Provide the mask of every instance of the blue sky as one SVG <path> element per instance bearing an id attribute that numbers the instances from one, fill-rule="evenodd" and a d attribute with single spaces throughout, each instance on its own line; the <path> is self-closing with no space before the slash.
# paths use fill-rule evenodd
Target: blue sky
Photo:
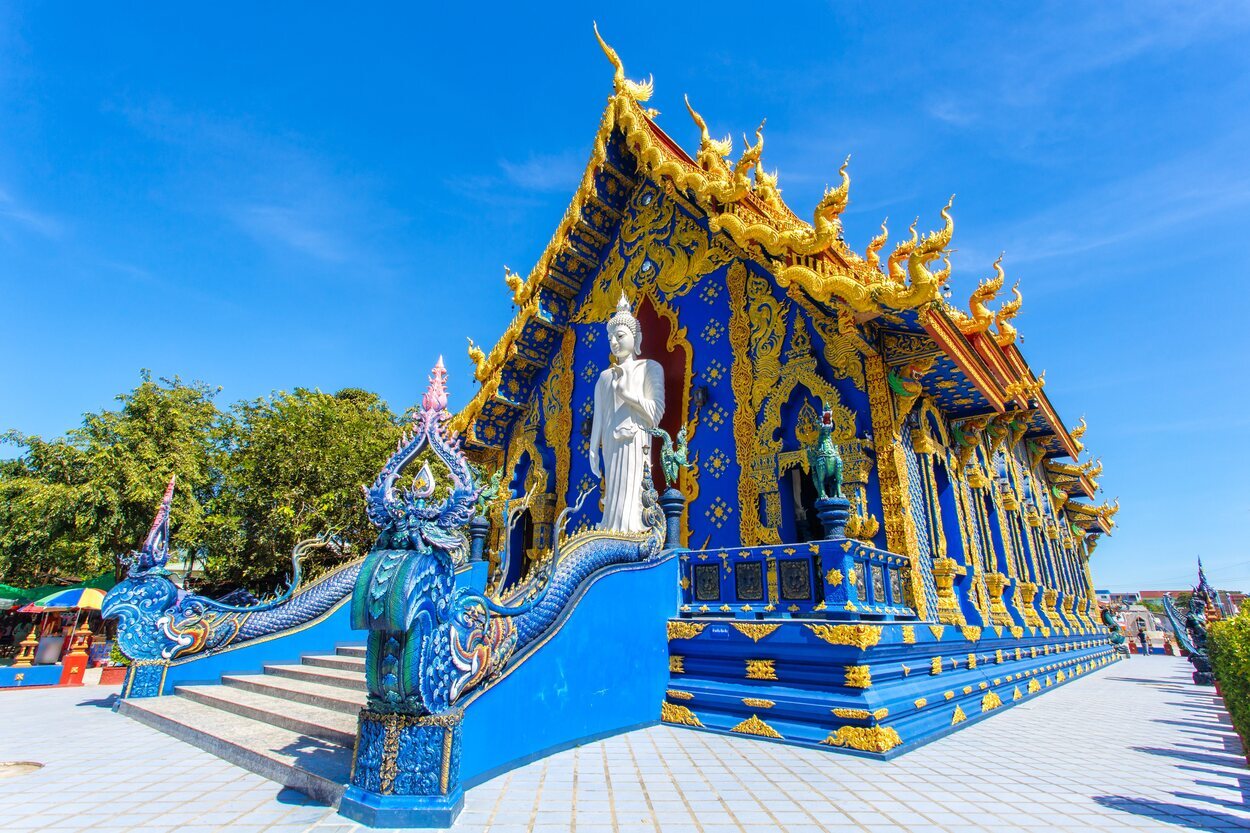
<path id="1" fill-rule="evenodd" d="M 489 344 L 512 316 L 502 266 L 527 273 L 556 226 L 585 162 L 612 77 L 589 27 L 595 18 L 635 79 L 654 74 L 660 125 L 691 150 L 698 138 L 680 99 L 687 92 L 716 135 L 746 133 L 767 116 L 765 166 L 779 169 L 785 198 L 805 216 L 851 152 L 852 202 L 844 218 L 848 240 L 860 250 L 886 214 L 897 234 L 918 213 L 933 228 L 939 207 L 955 191 L 955 300 L 962 301 L 1001 250 L 1009 278 L 1022 280 L 1024 351 L 1065 419 L 1087 415 L 1089 449 L 1105 460 L 1104 497 L 1121 497 L 1120 529 L 1095 554 L 1096 582 L 1117 589 L 1188 586 L 1199 553 L 1217 585 L 1250 587 L 1250 420 L 1242 370 L 1250 355 L 1245 240 L 1250 214 L 1250 8 L 1242 3 L 1104 3 L 1091 4 L 832 4 L 777 14 L 757 4 L 510 4 L 496 11 L 388 5 L 364 10 L 312 3 L 106 6 L 8 3 L 0 5 L 0 425 L 55 436 L 136 383 L 140 367 L 223 386 L 222 404 L 296 386 L 373 388 L 399 409 L 416 400 L 436 355 L 446 352 L 455 402 L 472 393 L 464 336 Z"/>

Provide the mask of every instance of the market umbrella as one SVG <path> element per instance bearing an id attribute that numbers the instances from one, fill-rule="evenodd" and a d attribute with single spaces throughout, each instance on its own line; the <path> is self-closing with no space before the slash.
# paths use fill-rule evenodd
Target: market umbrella
<path id="1" fill-rule="evenodd" d="M 106 592 L 96 588 L 88 588 L 80 587 L 66 589 L 47 595 L 21 608 L 18 612 L 42 612 L 77 609 L 82 610 L 100 610 Z"/>

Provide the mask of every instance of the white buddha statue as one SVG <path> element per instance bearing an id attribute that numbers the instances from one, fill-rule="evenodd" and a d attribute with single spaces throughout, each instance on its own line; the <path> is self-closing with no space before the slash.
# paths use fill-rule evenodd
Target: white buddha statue
<path id="1" fill-rule="evenodd" d="M 651 435 L 648 430 L 658 426 L 664 411 L 664 371 L 657 362 L 638 358 L 642 337 L 639 321 L 632 315 L 627 298 L 622 294 L 615 313 L 607 323 L 608 340 L 615 364 L 601 373 L 595 387 L 594 406 L 589 455 L 591 472 L 598 477 L 600 473 L 600 449 L 602 449 L 604 486 L 602 529 L 632 533 L 646 530 L 642 519 L 642 484 L 645 462 L 649 459 Z"/>

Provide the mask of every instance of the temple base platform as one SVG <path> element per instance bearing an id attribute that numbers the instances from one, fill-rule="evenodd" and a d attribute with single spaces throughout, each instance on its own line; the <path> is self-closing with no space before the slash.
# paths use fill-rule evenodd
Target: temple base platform
<path id="1" fill-rule="evenodd" d="M 819 620 L 746 621 L 722 618 L 669 620 L 670 677 L 661 715 L 665 723 L 889 759 L 1119 659 L 1105 630 L 1090 628 L 982 627 L 895 622 L 842 624 Z"/>

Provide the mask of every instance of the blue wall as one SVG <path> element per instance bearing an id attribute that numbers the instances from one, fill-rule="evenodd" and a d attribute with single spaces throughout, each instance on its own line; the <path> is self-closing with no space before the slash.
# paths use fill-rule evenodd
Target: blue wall
<path id="1" fill-rule="evenodd" d="M 668 552 L 661 562 L 615 568 L 593 578 L 548 636 L 533 647 L 494 684 L 466 701 L 461 767 L 461 782 L 468 788 L 506 770 L 551 753 L 625 730 L 657 723 L 668 680 L 667 620 L 676 611 L 678 588 L 676 552 Z"/>
<path id="2" fill-rule="evenodd" d="M 10 666 L 0 667 L 0 688 L 39 686 L 58 685 L 63 668 L 60 664 L 39 666 L 21 667 Z M 21 680 L 16 679 L 19 675 L 23 676 Z"/>

